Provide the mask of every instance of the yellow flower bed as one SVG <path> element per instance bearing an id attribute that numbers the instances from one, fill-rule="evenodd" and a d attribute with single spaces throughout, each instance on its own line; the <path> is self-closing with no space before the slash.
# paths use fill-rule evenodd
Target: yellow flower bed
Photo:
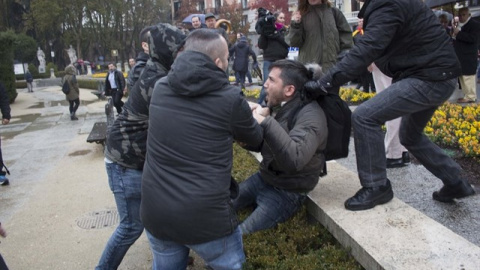
<path id="1" fill-rule="evenodd" d="M 100 72 L 102 73 L 98 73 L 92 74 L 92 78 L 106 78 L 107 74 L 106 72 Z M 124 77 L 126 78 L 128 77 L 128 73 L 122 72 Z"/>
<path id="2" fill-rule="evenodd" d="M 443 147 L 451 147 L 460 149 L 465 157 L 472 157 L 476 158 L 480 156 L 480 147 L 479 143 L 480 137 L 480 106 L 477 104 L 472 104 L 467 106 L 463 106 L 447 102 L 439 107 L 432 117 L 430 121 L 424 129 L 425 134 L 435 143 Z M 353 88 L 340 88 L 340 94 L 341 98 L 350 103 L 357 104 L 372 98 L 375 94 L 368 94 Z"/>
<path id="3" fill-rule="evenodd" d="M 245 97 L 249 97 L 253 98 L 258 99 L 260 95 L 261 88 L 256 88 L 251 90 L 243 89 L 242 88 L 243 94 L 244 92 Z"/>

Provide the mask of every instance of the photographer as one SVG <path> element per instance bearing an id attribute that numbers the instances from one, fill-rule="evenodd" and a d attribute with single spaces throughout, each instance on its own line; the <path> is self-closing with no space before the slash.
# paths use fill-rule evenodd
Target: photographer
<path id="1" fill-rule="evenodd" d="M 285 16 L 283 12 L 277 13 L 274 15 L 266 15 L 272 13 L 265 11 L 268 13 L 261 17 L 260 16 L 262 7 L 259 10 L 259 19 L 256 26 L 257 31 L 260 35 L 258 42 L 258 47 L 263 50 L 263 57 L 264 61 L 263 66 L 263 79 L 265 83 L 268 78 L 270 64 L 278 60 L 287 58 L 289 45 L 285 41 L 286 26 L 284 26 Z M 258 101 L 259 104 L 263 104 L 266 94 L 263 84 Z M 274 30 L 272 32 L 272 25 Z"/>

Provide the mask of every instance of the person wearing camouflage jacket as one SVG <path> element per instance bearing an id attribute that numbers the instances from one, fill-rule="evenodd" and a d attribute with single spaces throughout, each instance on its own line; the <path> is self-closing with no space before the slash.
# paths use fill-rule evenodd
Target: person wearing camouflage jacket
<path id="1" fill-rule="evenodd" d="M 149 110 L 150 101 L 154 85 L 158 80 L 166 75 L 172 64 L 179 45 L 185 37 L 182 31 L 166 23 L 161 23 L 152 27 L 150 31 L 149 48 L 150 57 L 139 79 L 132 89 L 129 98 L 125 104 L 123 110 L 108 131 L 106 140 L 105 155 L 106 168 L 110 187 L 114 195 L 120 220 L 120 224 L 112 235 L 108 242 L 96 269 L 116 269 L 131 245 L 139 238 L 144 229 L 139 213 L 141 198 L 141 185 L 143 165 L 145 160 Z"/>
<path id="2" fill-rule="evenodd" d="M 128 75 L 127 83 L 127 87 L 130 92 L 132 90 L 136 82 L 140 77 L 141 73 L 144 69 L 149 58 L 149 52 L 148 37 L 150 36 L 150 32 L 153 28 L 153 26 L 148 26 L 143 28 L 139 35 L 141 44 L 143 51 L 138 54 L 135 60 L 135 64 L 130 71 Z"/>

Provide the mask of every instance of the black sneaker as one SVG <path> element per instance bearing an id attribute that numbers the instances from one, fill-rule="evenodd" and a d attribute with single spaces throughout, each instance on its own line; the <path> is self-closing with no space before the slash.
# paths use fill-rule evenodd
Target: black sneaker
<path id="1" fill-rule="evenodd" d="M 377 205 L 386 203 L 393 199 L 393 191 L 389 180 L 387 178 L 387 184 L 383 186 L 377 187 L 367 188 L 369 187 L 364 187 L 357 192 L 354 196 L 345 201 L 345 208 L 352 211 L 365 210 L 373 208 Z"/>
<path id="2" fill-rule="evenodd" d="M 403 160 L 403 158 L 393 159 L 391 159 L 387 158 L 386 164 L 386 168 L 397 168 L 406 166 L 406 165 Z"/>
<path id="3" fill-rule="evenodd" d="M 438 191 L 433 192 L 432 196 L 434 200 L 436 200 L 442 202 L 449 203 L 454 202 L 454 199 L 458 199 L 473 195 L 475 194 L 475 191 L 469 183 L 465 181 L 461 181 L 461 182 L 455 185 L 445 185 Z"/>
<path id="4" fill-rule="evenodd" d="M 4 175 L 0 175 L 0 185 L 6 186 L 4 185 L 9 185 L 9 181 L 7 177 Z"/>

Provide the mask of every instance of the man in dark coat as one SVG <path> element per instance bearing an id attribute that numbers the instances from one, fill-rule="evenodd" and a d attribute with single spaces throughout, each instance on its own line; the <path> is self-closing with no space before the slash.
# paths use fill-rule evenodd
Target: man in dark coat
<path id="1" fill-rule="evenodd" d="M 140 236 L 144 229 L 140 217 L 141 185 L 143 166 L 145 161 L 149 111 L 149 105 L 155 83 L 161 78 L 165 76 L 170 68 L 179 45 L 185 37 L 181 31 L 168 24 L 161 23 L 150 28 L 147 39 L 149 40 L 150 56 L 138 81 L 130 91 L 129 98 L 125 104 L 122 113 L 118 116 L 110 129 L 106 139 L 105 154 L 106 168 L 110 187 L 114 195 L 120 219 L 120 223 L 108 242 L 96 269 L 117 269 L 129 248 Z"/>
<path id="2" fill-rule="evenodd" d="M 143 173 L 142 186 L 141 218 L 146 229 L 154 257 L 153 269 L 186 269 L 189 248 L 193 250 L 199 255 L 214 269 L 240 269 L 245 259 L 241 236 L 236 215 L 232 205 L 231 197 L 238 192 L 235 182 L 231 180 L 232 157 L 233 153 L 232 144 L 234 140 L 245 143 L 258 149 L 262 142 L 263 132 L 253 117 L 249 106 L 238 88 L 230 85 L 225 71 L 228 65 L 228 50 L 226 40 L 216 32 L 208 29 L 199 29 L 190 33 L 185 42 L 184 50 L 178 55 L 168 75 L 157 82 L 151 98 L 146 160 Z"/>
<path id="3" fill-rule="evenodd" d="M 366 0 L 358 16 L 364 19 L 365 34 L 342 60 L 335 65 L 321 80 L 307 82 L 306 87 L 313 95 L 328 92 L 338 92 L 338 87 L 361 74 L 374 61 L 381 72 L 393 79 L 392 84 L 376 96 L 357 107 L 352 115 L 352 119 L 358 174 L 363 187 L 352 197 L 345 202 L 345 207 L 350 210 L 365 210 L 390 201 L 393 197 L 392 187 L 386 173 L 386 162 L 383 132 L 381 126 L 387 121 L 401 117 L 400 141 L 414 157 L 443 182 L 444 186 L 438 191 L 433 192 L 433 199 L 442 202 L 452 202 L 456 199 L 472 195 L 476 192 L 468 182 L 459 165 L 424 134 L 424 129 L 438 107 L 448 99 L 455 89 L 457 78 L 461 73 L 461 68 L 449 39 L 435 14 L 420 0 L 394 0 L 386 1 Z"/>
<path id="4" fill-rule="evenodd" d="M 106 76 L 105 83 L 105 92 L 112 96 L 113 104 L 116 109 L 118 114 L 121 113 L 124 102 L 122 101 L 125 84 L 125 79 L 123 73 L 117 70 L 113 62 L 108 65 L 109 71 Z"/>
<path id="5" fill-rule="evenodd" d="M 232 67 L 235 72 L 238 72 L 238 77 L 240 81 L 240 84 L 243 90 L 245 87 L 245 77 L 248 70 L 249 56 L 251 56 L 254 62 L 254 66 L 257 62 L 256 55 L 253 51 L 249 45 L 246 37 L 242 36 L 236 44 L 230 48 L 229 52 L 230 56 L 235 58 Z"/>
<path id="6" fill-rule="evenodd" d="M 0 108 L 2 115 L 2 124 L 6 126 L 9 122 L 11 118 L 10 111 L 11 111 L 8 94 L 2 82 L 0 82 Z M 0 185 L 9 185 L 9 181 L 7 177 L 6 176 L 7 173 L 10 174 L 3 162 L 3 158 L 1 148 L 1 139 L 0 141 Z M 3 170 L 5 167 L 5 171 Z"/>
<path id="7" fill-rule="evenodd" d="M 452 39 L 453 37 L 455 51 L 460 62 L 462 70 L 462 74 L 459 78 L 460 83 L 464 97 L 459 99 L 458 98 L 458 103 L 467 103 L 476 102 L 477 98 L 476 89 L 476 79 L 478 51 L 478 40 L 480 33 L 480 24 L 471 17 L 468 7 L 459 8 L 459 21 L 457 26 L 453 30 Z"/>

